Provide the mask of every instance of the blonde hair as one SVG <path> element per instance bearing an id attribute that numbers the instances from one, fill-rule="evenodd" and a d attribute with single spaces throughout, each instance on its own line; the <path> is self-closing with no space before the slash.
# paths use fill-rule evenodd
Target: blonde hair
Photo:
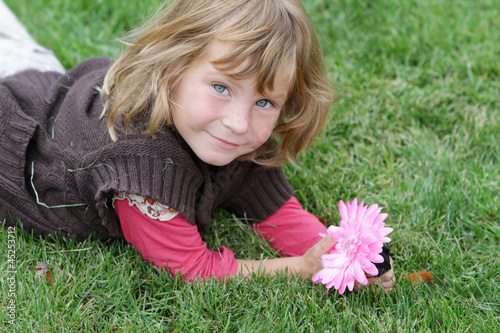
<path id="1" fill-rule="evenodd" d="M 142 115 L 149 117 L 144 133 L 153 135 L 164 126 L 174 126 L 171 115 L 173 103 L 171 96 L 185 72 L 193 62 L 208 51 L 211 42 L 218 40 L 232 44 L 231 49 L 212 63 L 226 70 L 235 69 L 248 59 L 245 66 L 236 76 L 243 77 L 256 76 L 258 91 L 272 90 L 277 74 L 286 69 L 291 71 L 292 84 L 288 99 L 282 108 L 281 113 L 272 135 L 268 142 L 252 153 L 240 159 L 251 159 L 262 164 L 277 166 L 296 157 L 301 150 L 309 146 L 324 126 L 330 105 L 336 98 L 327 80 L 321 50 L 314 30 L 299 0 L 174 0 L 167 8 L 165 3 L 153 18 L 129 35 L 128 47 L 110 69 L 105 78 L 102 93 L 104 100 L 103 117 L 107 115 L 107 126 L 113 141 L 119 140 L 116 129 L 121 123 L 125 129 L 129 129 L 137 116 Z"/>

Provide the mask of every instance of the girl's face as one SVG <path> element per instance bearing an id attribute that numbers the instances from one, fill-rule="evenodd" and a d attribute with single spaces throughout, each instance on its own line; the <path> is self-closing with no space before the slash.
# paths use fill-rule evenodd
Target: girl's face
<path id="1" fill-rule="evenodd" d="M 206 163 L 217 166 L 224 166 L 240 156 L 253 152 L 268 140 L 279 116 L 281 107 L 287 100 L 290 84 L 285 74 L 275 80 L 274 90 L 259 94 L 256 88 L 256 78 L 234 79 L 227 74 L 239 72 L 240 67 L 227 72 L 220 71 L 212 65 L 210 61 L 216 59 L 220 51 L 228 46 L 213 42 L 208 55 L 194 62 L 186 72 L 180 81 L 173 94 L 173 105 L 172 116 L 175 127 L 197 156 Z"/>

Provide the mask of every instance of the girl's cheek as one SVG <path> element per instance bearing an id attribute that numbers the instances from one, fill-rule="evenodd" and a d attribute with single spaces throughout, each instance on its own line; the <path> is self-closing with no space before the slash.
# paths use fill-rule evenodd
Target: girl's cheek
<path id="1" fill-rule="evenodd" d="M 268 122 L 264 124 L 263 123 L 261 128 L 262 130 L 261 139 L 262 143 L 265 143 L 269 138 L 271 136 L 276 124 L 277 120 L 276 118 L 274 121 L 268 121 Z"/>

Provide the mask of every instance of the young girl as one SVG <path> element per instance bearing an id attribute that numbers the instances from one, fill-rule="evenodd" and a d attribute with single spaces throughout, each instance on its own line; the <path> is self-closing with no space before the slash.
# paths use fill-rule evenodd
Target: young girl
<path id="1" fill-rule="evenodd" d="M 77 239 L 123 237 L 136 248 L 144 259 L 186 278 L 221 278 L 260 271 L 272 274 L 285 271 L 309 278 L 321 268 L 320 259 L 335 243 L 330 236 L 320 239 L 326 227 L 301 207 L 279 166 L 292 158 L 311 143 L 323 126 L 333 97 L 327 81 L 320 49 L 313 27 L 298 0 L 175 0 L 146 24 L 133 33 L 128 47 L 117 61 L 100 58 L 87 60 L 65 73 L 56 65 L 48 72 L 38 66 L 0 81 L 0 219 L 12 226 L 19 219 L 25 229 L 37 235 L 71 235 Z M 227 247 L 211 252 L 198 234 L 210 228 L 212 211 L 219 207 L 226 208 L 248 223 L 285 257 L 263 261 L 237 259 Z M 392 287 L 393 272 L 387 261 L 379 266 L 380 276 L 370 278 L 388 289 Z M 12 25 L 2 34 L 4 43 L 12 42 Z M 1 15 L 9 10 L 4 5 Z"/>

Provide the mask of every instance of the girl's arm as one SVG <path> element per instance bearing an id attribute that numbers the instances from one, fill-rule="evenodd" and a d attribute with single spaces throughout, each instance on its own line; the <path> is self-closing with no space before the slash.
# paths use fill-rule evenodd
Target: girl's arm
<path id="1" fill-rule="evenodd" d="M 333 239 L 329 238 L 323 240 L 302 256 L 264 260 L 238 260 L 234 258 L 234 254 L 227 248 L 222 246 L 218 251 L 212 251 L 208 249 L 206 243 L 202 240 L 197 228 L 185 220 L 183 216 L 179 214 L 166 221 L 159 221 L 146 215 L 135 205 L 131 206 L 126 198 L 125 200 L 115 200 L 115 209 L 120 221 L 125 239 L 134 246 L 145 260 L 152 261 L 155 266 L 168 268 L 172 274 L 182 274 L 184 279 L 189 280 L 196 278 L 208 279 L 213 277 L 221 279 L 238 274 L 247 275 L 260 271 L 269 274 L 286 271 L 290 274 L 299 274 L 305 277 L 321 269 L 320 256 L 328 251 L 334 244 Z"/>
<path id="2" fill-rule="evenodd" d="M 323 239 L 319 236 L 319 232 L 326 233 L 326 228 L 312 215 L 304 211 L 296 199 L 292 197 L 282 209 L 264 222 L 253 227 L 265 237 L 272 237 L 271 244 L 283 254 L 291 257 L 263 260 L 245 260 L 235 259 L 233 252 L 223 246 L 217 251 L 208 250 L 206 243 L 202 240 L 197 228 L 185 220 L 183 216 L 179 214 L 167 221 L 159 221 L 151 218 L 143 213 L 135 206 L 130 206 L 128 200 L 115 200 L 115 210 L 120 220 L 125 239 L 134 246 L 145 260 L 152 261 L 155 266 L 168 268 L 172 274 L 182 274 L 185 280 L 200 278 L 206 279 L 211 278 L 223 279 L 238 274 L 249 275 L 255 272 L 263 272 L 270 274 L 286 272 L 291 275 L 296 274 L 309 278 L 322 268 L 320 258 L 324 254 L 336 243 L 329 235 Z"/>

